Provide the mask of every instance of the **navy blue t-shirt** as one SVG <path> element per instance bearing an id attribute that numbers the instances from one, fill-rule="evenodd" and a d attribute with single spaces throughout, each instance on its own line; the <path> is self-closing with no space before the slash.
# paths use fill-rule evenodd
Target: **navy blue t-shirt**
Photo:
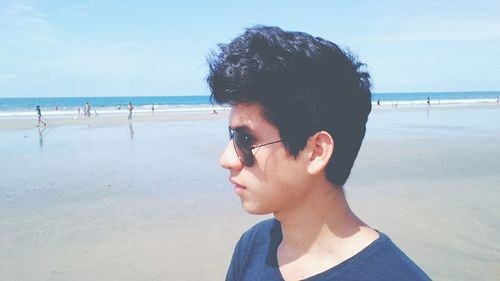
<path id="1" fill-rule="evenodd" d="M 380 233 L 379 238 L 373 242 L 356 255 L 337 265 L 323 272 L 305 279 L 309 281 L 332 280 L 363 280 L 367 281 L 376 280 L 384 281 L 399 280 L 409 281 L 416 280 L 431 280 L 428 276 L 412 261 L 384 234 Z M 276 219 L 270 219 L 259 223 L 243 234 L 236 246 L 226 277 L 226 281 L 253 281 L 264 280 L 268 281 L 283 280 L 279 267 L 276 254 L 278 246 L 282 240 L 281 225 Z"/>

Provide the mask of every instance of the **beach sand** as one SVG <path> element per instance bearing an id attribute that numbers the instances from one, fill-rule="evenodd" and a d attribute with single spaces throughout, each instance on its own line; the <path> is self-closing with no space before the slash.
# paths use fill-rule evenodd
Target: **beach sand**
<path id="1" fill-rule="evenodd" d="M 46 118 L 47 128 L 34 128 L 36 119 L 1 119 L 0 126 L 0 280 L 223 280 L 236 241 L 243 232 L 256 222 L 270 216 L 253 216 L 245 213 L 227 180 L 228 175 L 218 164 L 218 157 L 227 143 L 227 110 L 216 115 L 209 112 L 136 114 L 132 123 L 128 122 L 126 114 L 74 119 L 70 117 Z M 355 212 L 371 226 L 387 234 L 435 280 L 494 280 L 500 278 L 500 220 L 500 172 L 500 106 L 486 106 L 374 109 L 370 117 L 367 136 L 345 190 Z"/>

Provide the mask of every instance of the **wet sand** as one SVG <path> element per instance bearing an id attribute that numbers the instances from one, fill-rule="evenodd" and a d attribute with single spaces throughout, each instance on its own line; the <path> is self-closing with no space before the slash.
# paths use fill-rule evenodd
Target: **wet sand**
<path id="1" fill-rule="evenodd" d="M 128 117 L 128 111 L 124 111 L 118 112 L 104 113 L 100 112 L 97 114 L 92 113 L 89 117 L 69 111 L 65 112 L 50 112 L 43 115 L 42 120 L 46 122 L 48 127 L 74 126 L 103 127 L 112 127 L 130 124 Z M 190 110 L 158 110 L 154 112 L 148 111 L 133 111 L 132 123 L 149 122 L 183 121 L 192 120 L 202 120 L 208 118 L 211 120 L 219 118 L 223 118 L 230 109 L 226 107 L 218 107 L 216 112 L 221 114 L 213 114 L 213 109 L 205 108 Z M 37 125 L 37 118 L 35 114 L 32 116 L 10 116 L 4 117 L 0 116 L 0 131 L 31 129 Z"/>
<path id="2" fill-rule="evenodd" d="M 0 120 L 0 176 L 0 280 L 223 280 L 236 240 L 241 233 L 263 217 L 250 216 L 243 211 L 227 180 L 227 174 L 217 164 L 219 155 L 227 141 L 227 112 L 213 115 L 207 112 L 190 113 L 136 114 L 131 124 L 125 116 L 101 116 L 75 120 L 71 118 L 47 118 L 48 128 L 34 128 L 35 120 Z M 354 210 L 370 225 L 386 233 L 435 280 L 495 280 L 500 276 L 499 223 L 500 187 L 500 106 L 468 106 L 466 107 L 374 109 L 368 124 L 368 133 L 354 169 L 345 189 Z"/>

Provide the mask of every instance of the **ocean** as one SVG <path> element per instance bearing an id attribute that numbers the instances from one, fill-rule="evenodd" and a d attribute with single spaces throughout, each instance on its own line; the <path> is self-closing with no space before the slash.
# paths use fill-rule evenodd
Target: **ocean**
<path id="1" fill-rule="evenodd" d="M 0 98 L 0 112 L 13 111 L 24 111 L 33 110 L 37 104 L 45 111 L 55 110 L 56 106 L 60 110 L 73 110 L 79 107 L 82 109 L 87 102 L 94 107 L 101 108 L 126 108 L 130 101 L 136 107 L 146 107 L 150 110 L 152 105 L 159 107 L 176 107 L 191 106 L 210 105 L 210 101 L 209 96 L 132 96 L 130 97 L 42 97 L 20 98 Z"/>
<path id="2" fill-rule="evenodd" d="M 489 103 L 496 103 L 500 95 L 500 91 L 469 91 L 467 92 L 425 92 L 403 93 L 372 93 L 372 101 L 375 105 L 379 99 L 381 104 L 396 104 L 400 105 L 426 104 L 428 97 L 432 104 L 443 104 L 447 105 L 466 104 Z"/>
<path id="3" fill-rule="evenodd" d="M 46 97 L 14 98 L 0 98 L 0 116 L 5 118 L 26 117 L 32 116 L 35 112 L 35 107 L 39 105 L 44 115 L 52 115 L 52 116 L 72 114 L 77 114 L 80 108 L 82 115 L 86 102 L 91 106 L 91 113 L 102 113 L 109 114 L 127 110 L 127 105 L 131 102 L 136 112 L 145 111 L 151 111 L 153 107 L 155 111 L 183 111 L 214 110 L 210 100 L 210 96 L 150 96 L 94 97 Z"/>
<path id="4" fill-rule="evenodd" d="M 83 108 L 87 102 L 92 106 L 92 112 L 109 113 L 115 112 L 126 109 L 129 102 L 133 104 L 136 111 L 151 111 L 153 106 L 155 110 L 166 111 L 201 110 L 211 110 L 213 106 L 208 95 L 201 96 L 152 96 L 108 97 L 46 97 L 14 98 L 0 98 L 0 117 L 32 116 L 35 111 L 35 106 L 39 105 L 44 114 L 55 115 L 67 113 L 74 113 Z M 372 102 L 375 106 L 379 100 L 382 105 L 412 106 L 415 105 L 426 104 L 428 97 L 432 104 L 451 105 L 463 104 L 496 103 L 500 95 L 500 91 L 472 91 L 468 92 L 432 92 L 398 93 L 372 93 Z"/>

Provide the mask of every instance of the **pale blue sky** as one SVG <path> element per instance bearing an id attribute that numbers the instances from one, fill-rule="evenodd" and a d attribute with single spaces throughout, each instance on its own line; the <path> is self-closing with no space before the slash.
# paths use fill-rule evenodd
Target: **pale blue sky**
<path id="1" fill-rule="evenodd" d="M 500 1 L 425 0 L 419 1 L 237 1 L 153 1 L 97 0 L 69 1 L 65 0 L 27 1 L 0 0 L 0 97 L 41 96 L 96 96 L 189 95 L 208 94 L 205 78 L 207 74 L 206 56 L 221 42 L 227 42 L 247 28 L 256 24 L 276 25 L 288 30 L 302 31 L 325 38 L 351 50 L 366 64 L 372 75 L 374 92 L 461 91 L 500 90 Z"/>

